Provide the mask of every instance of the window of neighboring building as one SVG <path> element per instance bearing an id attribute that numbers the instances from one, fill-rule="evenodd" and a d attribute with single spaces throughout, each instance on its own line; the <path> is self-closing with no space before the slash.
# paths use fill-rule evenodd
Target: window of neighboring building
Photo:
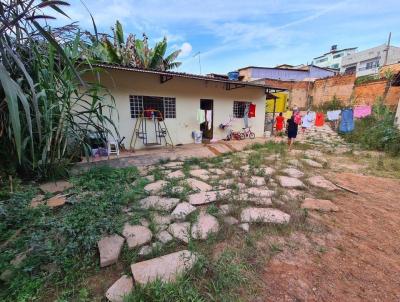
<path id="1" fill-rule="evenodd" d="M 316 61 L 318 63 L 324 62 L 328 60 L 328 58 L 323 58 Z"/>
<path id="2" fill-rule="evenodd" d="M 378 67 L 379 67 L 379 61 L 377 60 L 375 61 L 367 62 L 365 66 L 365 69 L 372 69 Z"/>
<path id="3" fill-rule="evenodd" d="M 136 96 L 130 95 L 130 110 L 131 118 L 138 118 L 143 112 L 143 110 L 159 110 L 164 118 L 176 118 L 176 99 L 171 97 L 165 97 L 143 96 Z"/>
<path id="4" fill-rule="evenodd" d="M 332 65 L 331 64 L 331 68 L 339 68 L 339 64 L 337 63 Z"/>
<path id="5" fill-rule="evenodd" d="M 344 53 L 341 53 L 333 55 L 333 58 L 338 58 L 344 55 L 342 54 Z"/>
<path id="6" fill-rule="evenodd" d="M 246 106 L 251 104 L 250 102 L 234 101 L 233 106 L 233 114 L 234 118 L 243 118 Z"/>

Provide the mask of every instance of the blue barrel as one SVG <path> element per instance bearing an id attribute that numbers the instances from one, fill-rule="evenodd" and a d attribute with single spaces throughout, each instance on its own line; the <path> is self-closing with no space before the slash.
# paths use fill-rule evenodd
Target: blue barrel
<path id="1" fill-rule="evenodd" d="M 228 78 L 229 80 L 233 80 L 237 81 L 239 76 L 239 72 L 237 71 L 231 71 L 233 72 L 228 72 Z"/>

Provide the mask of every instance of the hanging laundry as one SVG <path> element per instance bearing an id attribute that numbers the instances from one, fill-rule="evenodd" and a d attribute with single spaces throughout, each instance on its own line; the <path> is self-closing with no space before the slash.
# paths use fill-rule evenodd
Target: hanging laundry
<path id="1" fill-rule="evenodd" d="M 299 111 L 295 111 L 294 114 L 294 122 L 298 125 L 300 125 L 302 121 L 302 117 Z"/>
<path id="2" fill-rule="evenodd" d="M 212 110 L 206 110 L 206 118 L 208 130 L 210 130 L 212 125 Z"/>
<path id="3" fill-rule="evenodd" d="M 251 118 L 255 117 L 256 107 L 256 105 L 254 104 L 250 104 L 249 107 L 248 117 Z"/>
<path id="4" fill-rule="evenodd" d="M 205 111 L 200 109 L 198 109 L 197 112 L 197 120 L 200 124 L 205 122 L 206 121 L 205 116 Z"/>
<path id="5" fill-rule="evenodd" d="M 324 125 L 324 121 L 325 119 L 324 114 L 323 112 L 319 112 L 317 113 L 316 114 L 315 123 L 316 124 L 314 125 L 319 127 Z"/>
<path id="6" fill-rule="evenodd" d="M 334 121 L 338 120 L 341 112 L 341 110 L 331 110 L 333 111 L 328 111 L 327 114 L 327 119 L 330 121 Z"/>
<path id="7" fill-rule="evenodd" d="M 370 105 L 359 105 L 354 107 L 354 117 L 357 118 L 362 118 L 371 115 L 372 111 L 372 109 Z"/>
<path id="8" fill-rule="evenodd" d="M 343 133 L 347 133 L 353 131 L 354 129 L 354 128 L 353 109 L 343 109 L 341 113 L 341 121 L 339 127 L 339 131 Z"/>
<path id="9" fill-rule="evenodd" d="M 291 118 L 291 117 L 293 114 L 293 112 L 289 110 L 285 112 L 284 111 L 283 115 L 286 120 Z"/>
<path id="10" fill-rule="evenodd" d="M 305 128 L 311 128 L 314 123 L 315 119 L 315 112 L 309 111 L 311 112 L 307 112 L 307 113 L 302 119 L 302 127 Z"/>

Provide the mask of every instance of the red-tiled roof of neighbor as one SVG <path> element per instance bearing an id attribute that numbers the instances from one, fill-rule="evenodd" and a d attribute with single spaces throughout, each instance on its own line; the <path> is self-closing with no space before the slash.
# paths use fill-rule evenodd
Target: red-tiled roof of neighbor
<path id="1" fill-rule="evenodd" d="M 120 64 L 98 63 L 93 64 L 93 66 L 110 69 L 128 71 L 141 73 L 161 75 L 168 76 L 185 78 L 197 80 L 203 80 L 207 81 L 225 83 L 230 84 L 241 85 L 250 87 L 265 88 L 272 88 L 265 85 L 252 83 L 244 81 L 238 81 L 226 79 L 218 78 L 207 76 L 193 74 L 180 72 L 166 71 L 162 71 L 149 69 L 145 69 L 126 66 L 118 65 Z"/>

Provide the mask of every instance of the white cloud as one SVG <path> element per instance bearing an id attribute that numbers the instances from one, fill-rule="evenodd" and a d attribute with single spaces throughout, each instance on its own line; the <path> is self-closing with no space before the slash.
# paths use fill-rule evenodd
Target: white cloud
<path id="1" fill-rule="evenodd" d="M 192 45 L 190 43 L 186 42 L 185 42 L 181 45 L 180 49 L 181 49 L 180 57 L 187 57 L 192 51 Z"/>

